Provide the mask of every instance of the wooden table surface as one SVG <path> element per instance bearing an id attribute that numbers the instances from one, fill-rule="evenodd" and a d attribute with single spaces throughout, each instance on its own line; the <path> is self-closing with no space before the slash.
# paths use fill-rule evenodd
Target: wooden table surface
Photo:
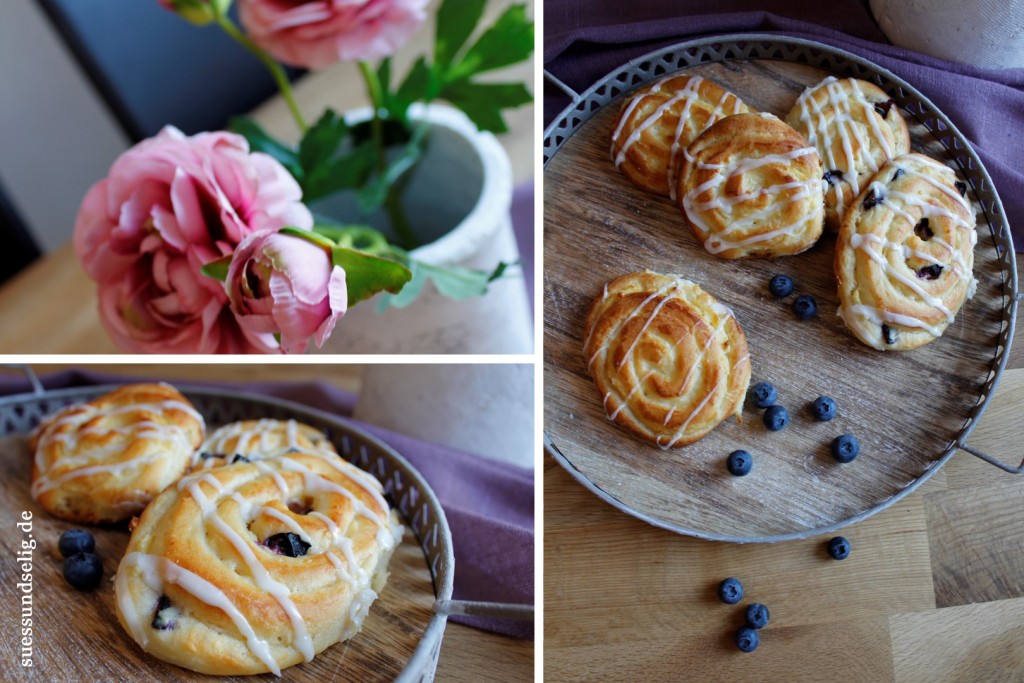
<path id="1" fill-rule="evenodd" d="M 885 511 L 839 532 L 853 545 L 850 557 L 841 562 L 830 559 L 823 547 L 829 536 L 769 545 L 740 545 L 699 541 L 656 528 L 612 508 L 582 487 L 549 456 L 544 465 L 545 551 L 544 671 L 548 681 L 676 680 L 733 681 L 966 682 L 1024 681 L 1024 475 L 1010 475 L 961 452 L 916 492 Z M 1015 466 L 1020 463 L 1024 438 L 1024 340 L 1016 339 L 1008 368 L 988 409 L 967 442 Z M 743 606 L 756 601 L 770 608 L 770 621 L 754 654 L 740 653 L 731 642 L 736 629 L 743 624 Z M 746 595 L 739 605 L 727 606 L 716 598 L 717 583 L 730 575 L 742 580 Z M 912 409 L 927 410 L 926 400 Z"/>
<path id="2" fill-rule="evenodd" d="M 99 322 L 94 283 L 85 276 L 69 243 L 44 256 L 0 288 L 0 354 L 109 354 L 118 352 Z M 355 64 L 344 63 L 307 75 L 294 85 L 296 98 L 306 118 L 312 121 L 328 106 L 340 112 L 368 104 L 364 86 Z M 510 131 L 497 137 L 511 158 L 515 183 L 519 184 L 533 178 L 533 160 L 536 152 L 533 105 L 507 111 L 505 117 Z M 282 98 L 277 95 L 249 114 L 269 132 L 285 142 L 296 143 L 299 133 Z M 433 17 L 394 58 L 392 73 L 404 76 L 416 57 L 428 51 L 434 35 Z M 533 83 L 533 67 L 531 61 L 493 73 L 487 78 Z M 513 0 L 498 0 L 488 3 L 484 21 L 492 22 Z M 69 223 L 67 230 L 69 241 L 73 226 Z"/>
<path id="3" fill-rule="evenodd" d="M 474 683 L 481 681 L 532 681 L 534 669 L 534 643 L 483 631 L 449 621 L 444 634 L 437 672 L 437 681 Z M 96 370 L 132 376 L 158 376 L 171 379 L 217 381 L 295 381 L 324 380 L 347 391 L 358 392 L 361 386 L 362 366 L 349 364 L 211 364 L 195 365 L 105 364 L 91 367 Z M 39 364 L 32 366 L 40 375 L 82 365 L 62 364 Z M 5 668 L 0 664 L 0 679 Z"/>

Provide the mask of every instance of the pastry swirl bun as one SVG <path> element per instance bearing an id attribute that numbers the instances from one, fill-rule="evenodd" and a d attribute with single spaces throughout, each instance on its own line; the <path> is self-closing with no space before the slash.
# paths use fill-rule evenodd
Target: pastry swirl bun
<path id="1" fill-rule="evenodd" d="M 611 154 L 617 168 L 635 184 L 652 192 L 675 198 L 677 180 L 684 150 L 705 129 L 723 117 L 753 111 L 738 98 L 712 82 L 697 76 L 675 74 L 637 92 L 625 101 L 611 136 Z"/>
<path id="2" fill-rule="evenodd" d="M 202 673 L 232 675 L 272 672 L 313 658 L 314 654 L 355 634 L 387 576 L 387 563 L 403 532 L 395 513 L 390 510 L 377 480 L 328 451 L 304 451 L 195 472 L 160 494 L 144 512 L 118 568 L 115 584 L 117 614 L 124 628 L 144 650 L 165 661 Z"/>
<path id="3" fill-rule="evenodd" d="M 838 230 L 848 206 L 861 192 L 872 177 L 888 159 L 910 152 L 910 138 L 906 123 L 889 95 L 871 82 L 850 78 L 839 80 L 831 76 L 804 91 L 785 120 L 817 149 L 826 173 L 826 226 L 833 231 Z"/>
<path id="4" fill-rule="evenodd" d="M 609 419 L 664 449 L 691 444 L 707 434 L 731 414 L 739 417 L 750 376 L 750 363 L 745 335 L 731 310 L 721 304 L 695 284 L 678 276 L 663 275 L 648 271 L 623 275 L 608 283 L 592 305 L 585 326 L 584 354 Z"/>
<path id="5" fill-rule="evenodd" d="M 137 515 L 162 490 L 176 481 L 187 471 L 194 449 L 203 439 L 204 419 L 177 390 L 167 384 L 139 384 L 125 386 L 87 402 L 69 407 L 47 418 L 37 427 L 30 440 L 30 447 L 34 452 L 31 493 L 41 506 L 54 516 L 82 523 L 116 522 Z"/>
<path id="6" fill-rule="evenodd" d="M 973 276 L 973 250 L 977 240 L 974 209 L 964 196 L 966 188 L 950 168 L 921 154 L 911 153 L 887 162 L 848 210 L 840 231 L 836 247 L 835 266 L 841 304 L 839 313 L 852 333 L 865 344 L 880 350 L 904 350 L 916 348 L 940 336 L 966 300 L 972 296 L 977 283 Z"/>
<path id="7" fill-rule="evenodd" d="M 261 419 L 240 421 L 222 426 L 208 436 L 193 457 L 192 468 L 211 468 L 239 461 L 249 460 L 275 455 L 290 449 L 336 451 L 326 434 L 315 428 L 292 420 Z"/>
<path id="8" fill-rule="evenodd" d="M 703 132 L 686 150 L 679 180 L 679 204 L 693 233 L 709 252 L 723 259 L 768 258 L 799 253 L 813 246 L 822 233 L 824 207 L 822 169 L 816 150 L 794 130 L 774 116 L 762 113 L 731 116 L 721 120 Z"/>

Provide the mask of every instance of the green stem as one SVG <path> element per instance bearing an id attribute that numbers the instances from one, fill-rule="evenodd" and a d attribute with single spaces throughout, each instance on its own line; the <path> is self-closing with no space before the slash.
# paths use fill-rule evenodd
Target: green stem
<path id="1" fill-rule="evenodd" d="M 384 123 L 381 113 L 384 107 L 384 87 L 377 73 L 367 61 L 359 61 L 359 69 L 366 83 L 373 110 L 373 117 L 371 123 L 371 132 L 377 154 L 377 172 L 382 175 L 386 170 L 386 162 L 384 132 Z M 417 242 L 400 201 L 400 191 L 394 185 L 388 189 L 384 205 L 392 228 L 395 232 L 401 246 L 407 249 L 415 248 Z"/>
<path id="2" fill-rule="evenodd" d="M 224 14 L 217 14 L 217 23 L 227 34 L 244 47 L 263 63 L 270 72 L 287 104 L 289 109 L 301 132 L 305 134 L 308 129 L 308 125 L 302 115 L 294 96 L 293 90 L 285 72 L 281 65 L 277 62 L 239 30 L 237 26 Z"/>

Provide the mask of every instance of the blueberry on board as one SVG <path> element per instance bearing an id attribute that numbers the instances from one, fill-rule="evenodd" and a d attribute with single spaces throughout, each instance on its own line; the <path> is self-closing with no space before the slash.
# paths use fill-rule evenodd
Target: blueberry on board
<path id="1" fill-rule="evenodd" d="M 756 408 L 766 408 L 774 404 L 777 399 L 777 392 L 773 385 L 767 382 L 759 382 L 750 389 L 749 396 Z"/>
<path id="2" fill-rule="evenodd" d="M 788 296 L 794 291 L 794 282 L 789 276 L 780 274 L 773 276 L 769 283 L 769 290 L 772 296 L 776 298 L 783 298 Z"/>
<path id="3" fill-rule="evenodd" d="M 859 452 L 859 441 L 854 435 L 844 434 L 835 438 L 831 444 L 831 451 L 834 458 L 841 463 L 848 463 L 854 460 L 857 456 Z"/>
<path id="4" fill-rule="evenodd" d="M 769 621 L 769 610 L 765 605 L 758 603 L 753 603 L 747 607 L 745 614 L 746 621 L 749 626 L 754 629 L 760 629 L 766 626 Z"/>
<path id="5" fill-rule="evenodd" d="M 756 650 L 759 644 L 759 637 L 758 633 L 755 629 L 748 627 L 741 627 L 736 631 L 735 641 L 739 650 L 746 653 Z"/>
<path id="6" fill-rule="evenodd" d="M 812 413 L 817 420 L 822 421 L 830 421 L 836 416 L 837 408 L 835 401 L 831 397 L 825 396 L 819 396 L 812 404 Z"/>
<path id="7" fill-rule="evenodd" d="M 766 427 L 771 431 L 778 431 L 782 429 L 788 424 L 789 420 L 788 412 L 782 405 L 772 405 L 764 412 L 763 420 Z"/>
<path id="8" fill-rule="evenodd" d="M 727 468 L 732 475 L 739 476 L 744 476 L 750 472 L 752 468 L 752 456 L 746 450 L 738 450 L 731 452 L 727 459 Z"/>
<path id="9" fill-rule="evenodd" d="M 851 548 L 849 542 L 843 536 L 838 536 L 829 540 L 827 544 L 827 549 L 830 556 L 836 560 L 841 560 L 845 559 L 849 556 Z"/>
<path id="10" fill-rule="evenodd" d="M 269 549 L 277 554 L 283 555 L 294 558 L 305 555 L 311 546 L 295 533 L 289 532 L 284 533 L 279 533 L 268 537 L 264 543 Z"/>
<path id="11" fill-rule="evenodd" d="M 71 555 L 65 559 L 63 567 L 63 575 L 68 584 L 80 591 L 91 591 L 99 585 L 103 571 L 103 567 L 99 557 L 94 553 L 87 552 Z"/>
<path id="12" fill-rule="evenodd" d="M 793 310 L 798 319 L 805 320 L 813 318 L 816 314 L 816 303 L 813 297 L 809 295 L 801 295 L 796 298 L 793 303 Z"/>
<path id="13" fill-rule="evenodd" d="M 72 529 L 61 535 L 58 544 L 58 549 L 61 555 L 66 558 L 79 553 L 92 553 L 95 549 L 95 542 L 93 536 L 88 531 L 80 529 Z"/>
<path id="14" fill-rule="evenodd" d="M 722 602 L 729 604 L 736 604 L 743 598 L 743 589 L 742 585 L 738 579 L 730 577 L 722 581 L 718 590 L 718 595 Z"/>

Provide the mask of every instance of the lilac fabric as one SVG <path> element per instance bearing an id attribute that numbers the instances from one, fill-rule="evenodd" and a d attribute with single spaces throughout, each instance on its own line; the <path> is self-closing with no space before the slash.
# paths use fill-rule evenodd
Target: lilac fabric
<path id="1" fill-rule="evenodd" d="M 546 0 L 545 5 L 545 69 L 580 93 L 612 70 L 645 53 L 690 39 L 738 32 L 760 32 L 815 40 L 856 54 L 886 68 L 915 87 L 945 113 L 970 142 L 991 175 L 1004 206 L 1017 251 L 1024 251 L 1024 147 L 1019 141 L 1024 115 L 1024 69 L 988 70 L 934 58 L 890 45 L 875 23 L 866 0 L 854 2 L 821 2 L 817 0 L 693 0 L 682 4 L 673 0 L 649 0 L 643 3 L 624 3 L 617 0 L 592 0 L 583 4 L 572 0 Z M 549 124 L 571 100 L 549 83 L 545 88 L 545 124 Z"/>
<path id="2" fill-rule="evenodd" d="M 426 479 L 442 504 L 452 533 L 455 556 L 455 599 L 532 604 L 534 600 L 534 485 L 531 471 L 351 420 L 389 445 L 406 458 Z M 237 389 L 256 394 L 294 401 L 316 409 L 346 417 L 350 415 L 355 404 L 355 396 L 323 382 L 284 383 L 264 382 L 246 384 L 183 381 L 177 383 Z M 46 389 L 138 382 L 147 380 L 87 370 L 69 370 L 41 377 Z M 451 620 L 495 632 L 522 638 L 533 638 L 533 624 L 457 616 Z M 0 396 L 31 392 L 29 382 L 20 376 L 2 375 L 0 379 Z"/>

